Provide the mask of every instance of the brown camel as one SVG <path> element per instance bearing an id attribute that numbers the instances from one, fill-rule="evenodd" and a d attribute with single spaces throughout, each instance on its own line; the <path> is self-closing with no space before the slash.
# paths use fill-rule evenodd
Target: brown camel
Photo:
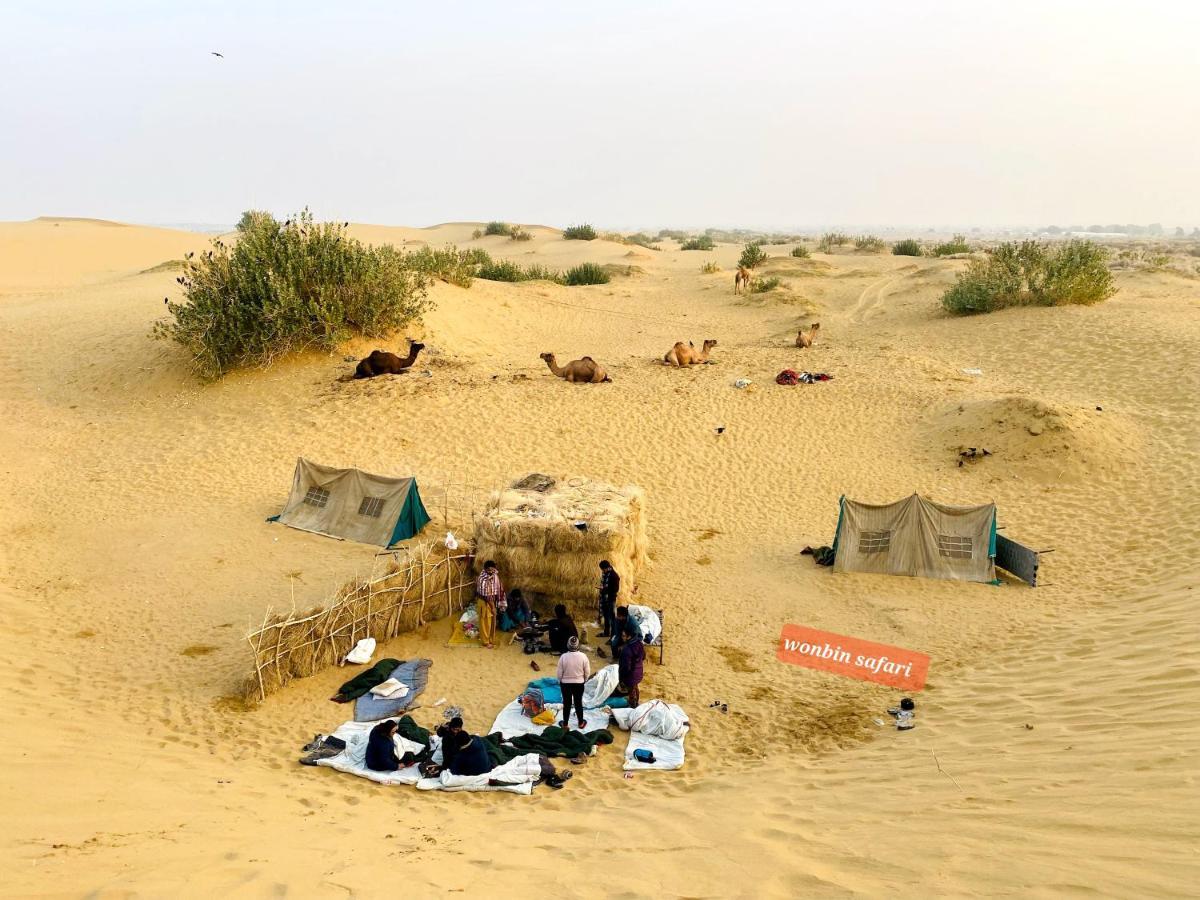
<path id="1" fill-rule="evenodd" d="M 572 383 L 598 383 L 611 382 L 604 368 L 588 356 L 572 361 L 561 367 L 557 365 L 555 355 L 550 352 L 540 353 L 540 358 L 545 361 L 553 374 Z"/>
<path id="2" fill-rule="evenodd" d="M 425 347 L 424 343 L 410 342 L 410 346 L 408 356 L 404 358 L 389 352 L 378 350 L 374 351 L 358 363 L 354 375 L 354 379 L 363 379 L 385 374 L 401 374 L 413 365 L 419 353 Z"/>
<path id="3" fill-rule="evenodd" d="M 807 333 L 802 328 L 798 333 L 794 344 L 799 348 L 807 348 L 812 347 L 817 337 L 820 327 L 820 323 L 813 323 Z"/>
<path id="4" fill-rule="evenodd" d="M 703 351 L 697 352 L 690 341 L 686 344 L 678 341 L 664 357 L 664 364 L 679 367 L 684 367 L 708 362 L 711 349 L 717 345 L 717 341 L 713 339 L 703 341 Z"/>
<path id="5" fill-rule="evenodd" d="M 750 269 L 744 266 L 739 266 L 735 275 L 735 294 L 745 290 L 749 290 L 752 279 L 752 273 Z"/>

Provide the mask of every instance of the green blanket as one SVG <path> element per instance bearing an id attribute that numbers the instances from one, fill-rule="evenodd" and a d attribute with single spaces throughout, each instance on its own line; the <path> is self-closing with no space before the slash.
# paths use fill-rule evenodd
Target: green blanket
<path id="1" fill-rule="evenodd" d="M 562 757 L 569 758 L 582 754 L 588 755 L 595 746 L 610 744 L 614 741 L 612 733 L 606 729 L 597 729 L 585 733 L 570 731 L 559 726 L 548 726 L 541 735 L 533 734 L 521 735 L 506 741 L 499 731 L 482 738 L 494 764 L 498 766 L 516 757 L 530 753 L 536 753 L 551 757 Z"/>
<path id="2" fill-rule="evenodd" d="M 401 660 L 385 658 L 342 685 L 332 699 L 336 702 L 343 703 L 352 701 L 364 695 L 372 688 L 386 681 L 390 675 L 402 662 Z"/>

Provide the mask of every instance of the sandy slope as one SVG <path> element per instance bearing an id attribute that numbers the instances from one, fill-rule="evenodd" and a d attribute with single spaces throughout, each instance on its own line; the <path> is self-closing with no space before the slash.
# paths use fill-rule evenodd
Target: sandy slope
<path id="1" fill-rule="evenodd" d="M 451 889 L 499 897 L 578 894 L 580 872 L 613 871 L 604 887 L 617 896 L 992 895 L 1184 896 L 1196 879 L 1197 620 L 1193 561 L 1200 510 L 1193 497 L 1200 469 L 1197 283 L 1166 274 L 1123 273 L 1120 295 L 1096 309 L 1017 310 L 969 321 L 943 317 L 936 298 L 962 262 L 847 255 L 770 262 L 789 288 L 777 298 L 732 297 L 732 245 L 708 255 L 561 241 L 548 229 L 526 244 L 483 238 L 490 252 L 560 267 L 585 260 L 638 267 L 604 287 L 566 288 L 544 283 L 435 288 L 438 307 L 424 329 L 430 375 L 346 384 L 343 357 L 310 357 L 202 387 L 187 374 L 179 351 L 146 336 L 176 273 L 146 270 L 205 245 L 201 235 L 71 220 L 0 224 L 0 452 L 8 489 L 0 494 L 0 617 L 8 639 L 0 666 L 10 693 L 0 718 L 11 749 L 0 785 L 6 895 L 428 895 Z M 640 483 L 649 493 L 654 562 L 641 591 L 669 613 L 668 666 L 650 666 L 643 694 L 679 701 L 694 715 L 688 768 L 678 774 L 621 778 L 615 748 L 594 759 L 565 791 L 531 798 L 417 795 L 295 765 L 300 744 L 342 718 L 325 698 L 344 672 L 299 682 L 252 713 L 223 700 L 246 670 L 243 630 L 269 604 L 317 602 L 333 584 L 372 565 L 371 550 L 263 524 L 281 503 L 296 455 L 439 481 L 467 481 L 485 490 L 531 468 Z M 884 501 L 915 490 L 955 503 L 996 499 L 1009 535 L 1053 549 L 1039 589 L 832 575 L 797 555 L 800 546 L 829 539 L 839 494 Z M 916 731 L 901 736 L 874 725 L 891 692 L 778 664 L 772 653 L 784 621 L 921 649 L 934 657 Z M 448 696 L 481 729 L 530 672 L 519 652 L 449 651 L 445 621 L 385 648 L 435 659 L 429 700 Z M 543 350 L 604 361 L 615 383 L 575 387 L 552 378 L 536 357 Z M 424 229 L 354 226 L 364 240 L 468 244 L 471 223 Z M 717 338 L 716 364 L 680 373 L 654 363 L 675 339 Z M 783 366 L 831 371 L 834 382 L 787 389 L 771 383 Z M 802 354 L 790 346 L 797 324 L 821 320 L 823 342 Z M 993 448 L 997 455 L 961 469 L 955 463 L 959 443 Z M 705 708 L 717 696 L 731 704 L 728 717 Z M 701 275 L 705 258 L 719 259 L 726 272 Z"/>

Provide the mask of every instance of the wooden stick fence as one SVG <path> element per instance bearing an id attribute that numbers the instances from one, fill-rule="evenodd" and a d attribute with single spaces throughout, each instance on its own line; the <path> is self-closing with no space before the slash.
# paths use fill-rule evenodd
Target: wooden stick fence
<path id="1" fill-rule="evenodd" d="M 254 660 L 254 675 L 249 679 L 244 692 L 248 701 L 260 702 L 295 678 L 306 677 L 339 663 L 361 638 L 372 637 L 381 642 L 463 609 L 472 594 L 473 581 L 468 550 L 448 551 L 442 542 L 422 544 L 390 554 L 382 575 L 369 574 L 364 580 L 358 577 L 336 589 L 327 604 L 302 613 L 293 608 L 287 613 L 277 613 L 269 607 L 260 626 L 247 634 Z"/>

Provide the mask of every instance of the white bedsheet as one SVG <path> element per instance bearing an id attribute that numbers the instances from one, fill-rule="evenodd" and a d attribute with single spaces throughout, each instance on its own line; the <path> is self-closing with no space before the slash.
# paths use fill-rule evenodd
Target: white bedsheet
<path id="1" fill-rule="evenodd" d="M 645 769 L 674 770 L 681 768 L 685 762 L 684 739 L 690 728 L 687 715 L 681 707 L 658 700 L 651 700 L 634 709 L 611 709 L 612 718 L 621 729 L 631 731 L 625 754 L 624 770 L 633 771 Z M 637 749 L 647 749 L 654 753 L 655 763 L 641 763 L 632 756 Z"/>
<path id="2" fill-rule="evenodd" d="M 496 718 L 487 734 L 500 732 L 506 740 L 526 734 L 540 734 L 548 727 L 535 724 L 523 714 L 519 700 L 515 700 L 504 706 Z M 606 707 L 585 710 L 586 731 L 607 727 L 609 723 L 609 713 Z M 550 703 L 545 707 L 555 713 L 555 724 L 561 721 L 562 704 Z M 570 721 L 575 722 L 574 715 Z M 577 730 L 573 725 L 571 730 Z"/>

